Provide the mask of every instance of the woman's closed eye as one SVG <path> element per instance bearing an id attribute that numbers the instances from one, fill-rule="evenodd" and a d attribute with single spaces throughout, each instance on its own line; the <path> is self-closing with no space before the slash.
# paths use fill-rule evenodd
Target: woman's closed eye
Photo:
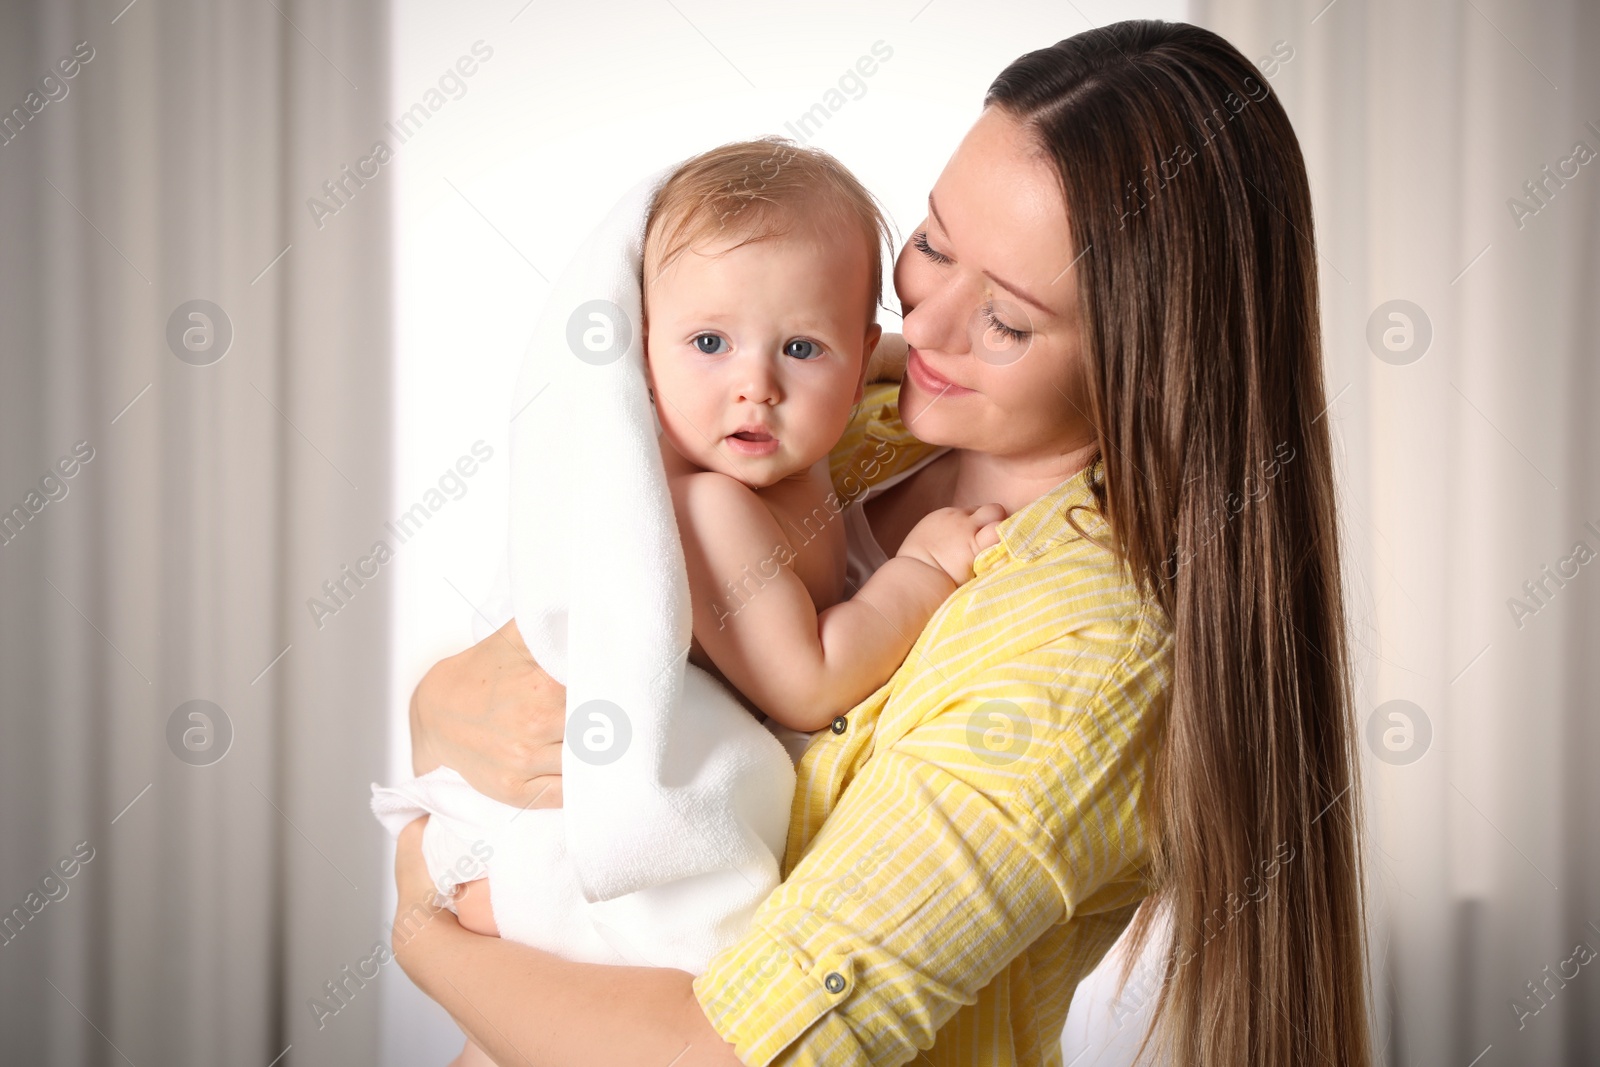
<path id="1" fill-rule="evenodd" d="M 932 249 L 925 230 L 919 230 L 913 234 L 911 241 L 914 247 L 929 259 L 941 264 L 949 264 L 953 259 Z"/>
<path id="2" fill-rule="evenodd" d="M 1027 338 L 1031 331 L 1024 330 L 1012 327 L 1000 321 L 997 317 L 992 303 L 985 303 L 982 310 L 989 326 L 1015 342 L 1019 342 Z"/>
<path id="3" fill-rule="evenodd" d="M 1003 322 L 997 317 L 993 303 L 989 302 L 983 305 L 982 312 L 989 327 L 999 332 L 1012 341 L 1017 342 L 1024 340 L 1030 335 L 1031 331 L 1013 327 Z M 937 263 L 946 264 L 953 262 L 952 258 L 938 252 L 930 246 L 926 230 L 919 230 L 913 234 L 911 241 L 914 247 L 925 256 Z"/>

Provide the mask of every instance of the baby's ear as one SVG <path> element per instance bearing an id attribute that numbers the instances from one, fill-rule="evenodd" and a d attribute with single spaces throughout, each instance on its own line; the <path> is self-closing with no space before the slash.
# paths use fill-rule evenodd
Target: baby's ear
<path id="1" fill-rule="evenodd" d="M 866 332 L 863 349 L 863 365 L 871 357 L 883 335 L 882 325 L 875 322 L 870 324 Z"/>
<path id="2" fill-rule="evenodd" d="M 883 330 L 880 324 L 874 322 L 869 325 L 863 340 L 861 367 L 862 375 L 861 379 L 864 384 L 874 354 L 883 336 Z"/>
<path id="3" fill-rule="evenodd" d="M 873 355 L 881 339 L 883 332 L 881 325 L 877 323 L 871 323 L 865 333 L 862 351 L 860 373 L 853 403 L 860 403 L 864 396 L 864 387 L 868 377 Z"/>

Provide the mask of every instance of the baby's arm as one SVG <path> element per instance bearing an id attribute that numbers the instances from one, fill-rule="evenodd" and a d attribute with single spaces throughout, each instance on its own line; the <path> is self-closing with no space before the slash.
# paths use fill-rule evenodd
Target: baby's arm
<path id="1" fill-rule="evenodd" d="M 895 557 L 879 568 L 855 596 L 820 613 L 791 565 L 795 556 L 788 539 L 767 506 L 744 485 L 718 472 L 703 472 L 672 480 L 672 492 L 688 570 L 695 638 L 727 680 L 767 715 L 793 729 L 815 731 L 889 679 L 937 608 L 971 573 L 973 556 L 998 538 L 992 524 L 1005 514 L 1000 506 L 940 509 L 918 524 Z"/>

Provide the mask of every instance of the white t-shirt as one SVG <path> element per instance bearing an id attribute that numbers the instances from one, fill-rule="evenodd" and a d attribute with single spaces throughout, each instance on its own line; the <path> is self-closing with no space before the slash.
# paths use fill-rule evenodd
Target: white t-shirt
<path id="1" fill-rule="evenodd" d="M 864 503 L 902 481 L 951 449 L 947 447 L 933 452 L 906 469 L 873 485 L 843 510 L 842 517 L 845 521 L 847 557 L 845 592 L 847 596 L 852 596 L 888 558 L 874 537 L 864 511 Z"/>

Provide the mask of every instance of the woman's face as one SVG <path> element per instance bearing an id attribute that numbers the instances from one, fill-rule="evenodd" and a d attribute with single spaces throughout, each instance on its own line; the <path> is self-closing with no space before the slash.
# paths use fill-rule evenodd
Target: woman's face
<path id="1" fill-rule="evenodd" d="M 902 420 L 921 440 L 1047 464 L 1094 444 L 1083 374 L 1074 257 L 1066 209 L 1054 166 L 1019 123 L 998 108 L 987 108 L 955 151 L 930 193 L 929 212 L 896 260 L 894 275 L 909 355 L 899 403 Z"/>

